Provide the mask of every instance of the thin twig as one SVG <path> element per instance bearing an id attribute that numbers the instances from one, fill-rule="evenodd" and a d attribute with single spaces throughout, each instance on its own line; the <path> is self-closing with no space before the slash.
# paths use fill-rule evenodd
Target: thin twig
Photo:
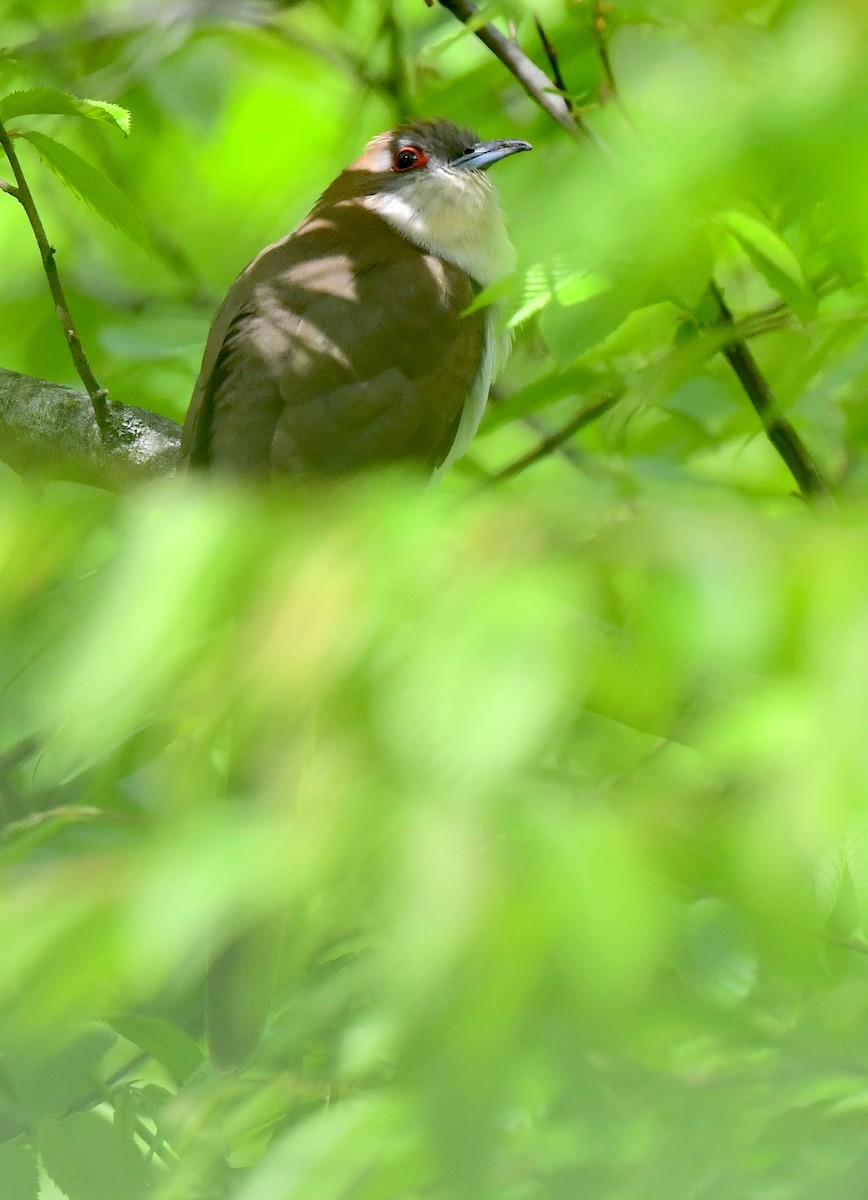
<path id="1" fill-rule="evenodd" d="M 558 56 L 554 46 L 547 35 L 538 16 L 534 14 L 534 21 L 541 43 L 550 65 L 554 81 L 564 98 L 567 108 L 571 115 L 575 115 L 573 102 L 568 92 L 560 67 Z"/>
<path id="2" fill-rule="evenodd" d="M 575 446 L 567 442 L 557 448 L 557 453 L 579 471 L 583 473 L 588 469 L 589 463 L 588 457 Z M 552 431 L 546 422 L 533 414 L 522 417 L 522 423 L 539 436 L 543 438 L 550 436 Z"/>
<path id="3" fill-rule="evenodd" d="M 734 335 L 733 340 L 726 342 L 722 350 L 762 422 L 766 435 L 791 472 L 803 496 L 807 499 L 831 496 L 830 488 L 820 469 L 787 419 L 781 415 L 770 387 L 748 347 Z M 576 140 L 587 140 L 612 157 L 610 153 L 577 114 L 570 112 L 564 97 L 557 95 L 552 81 L 515 44 L 510 42 L 491 24 L 484 24 L 474 29 L 475 34 L 510 71 L 534 100 Z M 479 14 L 470 0 L 439 0 L 440 4 L 464 24 L 473 21 Z M 717 283 L 712 278 L 708 291 L 716 306 L 719 324 L 735 329 L 735 322 Z M 522 470 L 518 463 L 492 477 L 496 481 Z M 604 70 L 612 71 L 607 49 Z"/>
<path id="4" fill-rule="evenodd" d="M 595 791 L 598 796 L 613 791 L 629 779 L 638 774 L 675 743 L 671 737 L 662 737 L 634 763 L 602 780 Z"/>
<path id="5" fill-rule="evenodd" d="M 137 1067 L 150 1060 L 152 1056 L 144 1050 L 112 1074 L 91 1093 L 68 1107 L 64 1115 L 69 1116 L 79 1112 L 91 1109 L 101 1102 L 107 1102 L 117 1109 L 112 1089 Z M 178 1163 L 178 1157 L 167 1144 L 159 1129 L 151 1130 L 141 1117 L 134 1116 L 134 1131 L 148 1147 L 150 1156 L 156 1156 L 169 1167 Z"/>
<path id="6" fill-rule="evenodd" d="M 611 60 L 609 45 L 607 13 L 611 6 L 606 0 L 595 0 L 591 21 L 591 32 L 597 47 L 597 52 L 603 72 L 604 80 L 599 89 L 598 96 L 601 106 L 611 100 L 615 103 L 623 117 L 634 133 L 638 133 L 635 122 L 621 98 Z"/>
<path id="7" fill-rule="evenodd" d="M 50 244 L 11 138 L 0 120 L 0 143 L 12 168 L 17 185 L 13 191 L 5 188 L 22 205 L 37 242 L 57 315 L 77 372 L 83 383 L 90 398 L 96 422 L 103 440 L 108 440 L 110 431 L 108 415 L 107 391 L 97 382 L 84 351 L 73 321 L 56 266 L 54 249 Z"/>
<path id="8" fill-rule="evenodd" d="M 597 142 L 596 138 L 584 121 L 572 114 L 565 98 L 557 93 L 556 87 L 543 70 L 524 54 L 518 45 L 510 40 L 491 24 L 487 23 L 473 28 L 473 32 L 510 71 L 528 94 L 574 139 Z M 463 24 L 473 23 L 479 14 L 475 5 L 468 0 L 439 0 L 440 5 L 449 11 Z"/>
<path id="9" fill-rule="evenodd" d="M 606 94 L 600 97 L 603 101 L 610 96 L 617 99 L 618 93 L 617 84 L 612 67 L 607 38 L 607 23 L 604 10 L 606 6 L 602 0 L 595 0 L 591 22 L 592 33 L 597 46 L 597 51 L 605 78 Z"/>
<path id="10" fill-rule="evenodd" d="M 0 755 L 0 774 L 22 764 L 34 755 L 40 748 L 42 743 L 35 735 L 29 735 L 15 743 Z"/>
<path id="11" fill-rule="evenodd" d="M 618 402 L 619 396 L 608 396 L 579 411 L 574 417 L 558 430 L 541 441 L 535 448 L 492 475 L 483 486 L 486 487 L 506 481 L 554 453 L 575 434 L 607 413 Z"/>
<path id="12" fill-rule="evenodd" d="M 64 1115 L 69 1116 L 93 1107 L 106 1098 L 106 1093 L 123 1080 L 139 1066 L 150 1060 L 151 1056 L 145 1050 L 137 1053 L 129 1060 L 117 1069 L 94 1090 L 80 1097 L 66 1108 Z"/>
<path id="13" fill-rule="evenodd" d="M 847 938 L 823 932 L 818 936 L 824 941 L 830 944 L 835 945 L 862 955 L 868 955 L 868 943 L 863 940 L 855 938 Z"/>
<path id="14" fill-rule="evenodd" d="M 820 468 L 787 418 L 780 414 L 771 390 L 750 349 L 744 341 L 734 337 L 722 347 L 722 352 L 735 373 L 761 421 L 769 439 L 791 472 L 803 496 L 807 499 L 830 496 L 830 488 Z M 713 300 L 718 311 L 718 324 L 725 329 L 735 329 L 735 321 L 719 286 L 713 279 L 708 286 L 708 294 Z"/>

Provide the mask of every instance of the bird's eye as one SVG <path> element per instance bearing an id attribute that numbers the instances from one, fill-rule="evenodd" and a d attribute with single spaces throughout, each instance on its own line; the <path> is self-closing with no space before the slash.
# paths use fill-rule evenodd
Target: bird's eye
<path id="1" fill-rule="evenodd" d="M 426 156 L 423 151 L 416 147 L 411 146 L 400 149 L 395 155 L 393 161 L 393 170 L 397 172 L 407 171 L 414 168 L 424 167 L 428 161 Z"/>

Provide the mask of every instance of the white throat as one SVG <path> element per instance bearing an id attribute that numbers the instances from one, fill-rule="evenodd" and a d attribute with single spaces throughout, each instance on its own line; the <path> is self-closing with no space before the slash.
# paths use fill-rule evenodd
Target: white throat
<path id="1" fill-rule="evenodd" d="M 461 268 L 480 286 L 486 287 L 510 273 L 515 267 L 515 253 L 507 235 L 504 221 L 494 189 L 485 176 L 478 172 L 442 167 L 430 172 L 416 172 L 403 178 L 399 189 L 366 197 L 364 203 L 414 244 Z"/>

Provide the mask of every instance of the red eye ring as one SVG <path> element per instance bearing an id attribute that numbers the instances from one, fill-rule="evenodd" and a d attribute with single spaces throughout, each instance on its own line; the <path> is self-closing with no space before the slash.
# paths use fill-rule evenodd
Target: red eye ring
<path id="1" fill-rule="evenodd" d="M 401 147 L 394 155 L 392 168 L 395 172 L 402 172 L 423 167 L 428 163 L 427 157 L 421 149 L 415 146 Z"/>

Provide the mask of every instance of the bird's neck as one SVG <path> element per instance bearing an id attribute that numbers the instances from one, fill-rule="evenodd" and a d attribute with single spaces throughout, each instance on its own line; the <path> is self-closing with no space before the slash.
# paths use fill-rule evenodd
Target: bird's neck
<path id="1" fill-rule="evenodd" d="M 510 273 L 515 267 L 515 252 L 509 240 L 496 194 L 484 176 L 461 171 L 443 171 L 436 179 L 422 177 L 417 181 L 403 180 L 401 189 L 364 196 L 361 202 L 414 244 L 462 269 L 480 286 L 486 287 Z"/>

